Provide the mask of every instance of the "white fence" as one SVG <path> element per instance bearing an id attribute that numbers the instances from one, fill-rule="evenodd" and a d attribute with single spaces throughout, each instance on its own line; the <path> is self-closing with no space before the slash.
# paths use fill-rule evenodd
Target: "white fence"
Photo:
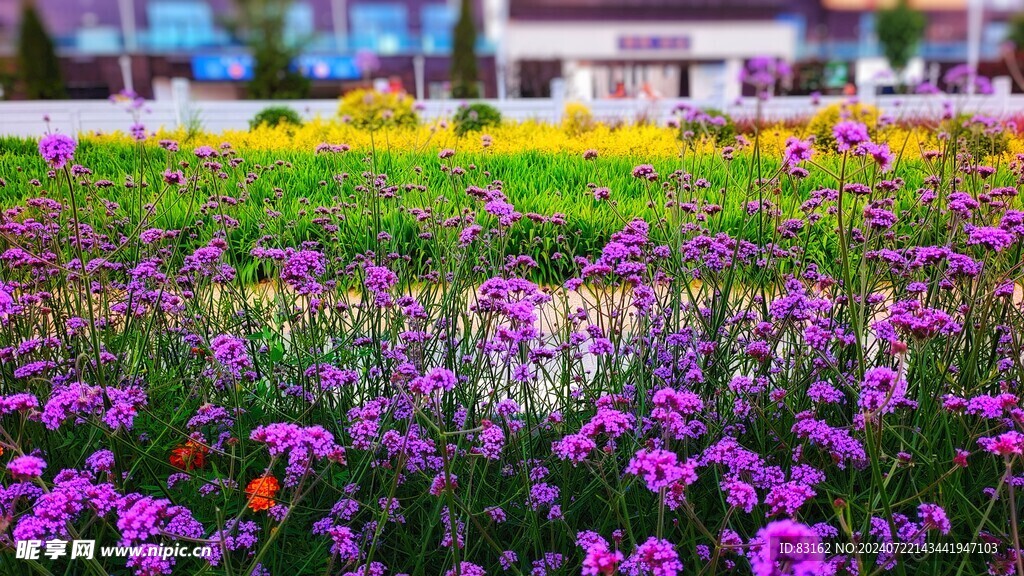
<path id="1" fill-rule="evenodd" d="M 123 109 L 107 101 L 27 101 L 23 102 L 0 102 L 0 135 L 37 137 L 50 130 L 71 134 L 120 131 L 127 131 L 133 123 L 132 117 Z M 255 101 L 184 101 L 163 100 L 148 102 L 141 119 L 147 129 L 174 128 L 196 123 L 207 131 L 218 133 L 227 130 L 244 130 L 257 112 L 270 105 L 287 105 L 307 118 L 338 118 L 338 100 Z M 840 97 L 825 97 L 815 104 L 810 97 L 779 97 L 760 103 L 750 99 L 723 106 L 721 102 L 703 102 L 684 99 L 640 100 L 594 100 L 586 103 L 596 119 L 608 122 L 631 122 L 643 119 L 663 123 L 669 120 L 679 105 L 722 108 L 735 118 L 751 118 L 760 110 L 762 117 L 769 120 L 809 117 L 819 107 L 844 100 Z M 985 96 L 939 95 L 879 96 L 861 100 L 878 106 L 895 117 L 938 117 L 950 105 L 954 111 L 1005 118 L 1024 113 L 1024 95 L 1004 94 Z M 505 119 L 558 122 L 566 105 L 562 99 L 523 99 L 519 100 L 483 100 L 499 109 Z M 426 100 L 418 103 L 421 117 L 429 122 L 450 117 L 463 102 L 451 100 Z"/>

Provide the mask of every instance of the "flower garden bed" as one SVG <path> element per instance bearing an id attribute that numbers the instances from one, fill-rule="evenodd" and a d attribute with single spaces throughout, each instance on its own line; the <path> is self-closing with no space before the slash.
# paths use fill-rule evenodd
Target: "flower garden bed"
<path id="1" fill-rule="evenodd" d="M 670 132 L 676 154 L 614 147 L 507 150 L 498 130 L 480 149 L 398 145 L 381 129 L 371 146 L 209 146 L 205 140 L 125 143 L 118 137 L 4 142 L 0 172 L 0 565 L 22 573 L 454 575 L 899 574 L 1012 574 L 1021 569 L 1019 529 L 1024 482 L 1020 280 L 1024 211 L 1018 194 L 1024 167 L 1013 146 L 989 156 L 967 134 L 900 139 L 841 117 L 827 128 L 833 143 L 756 131 L 735 143 Z M 80 540 L 138 548 L 126 558 L 50 558 L 48 543 L 35 558 L 14 558 L 30 541 Z M 210 548 L 204 557 L 153 557 L 147 550 L 172 544 Z"/>

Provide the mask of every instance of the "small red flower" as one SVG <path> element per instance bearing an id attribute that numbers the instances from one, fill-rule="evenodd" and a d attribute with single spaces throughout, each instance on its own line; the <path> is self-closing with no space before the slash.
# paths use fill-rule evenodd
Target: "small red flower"
<path id="1" fill-rule="evenodd" d="M 189 440 L 188 442 L 173 449 L 169 460 L 172 465 L 178 468 L 188 471 L 204 467 L 209 449 L 205 446 L 193 440 Z"/>
<path id="2" fill-rule="evenodd" d="M 274 497 L 280 489 L 279 481 L 272 475 L 264 475 L 253 480 L 247 485 L 246 494 L 249 497 L 248 506 L 252 511 L 256 512 L 268 509 L 275 505 Z"/>

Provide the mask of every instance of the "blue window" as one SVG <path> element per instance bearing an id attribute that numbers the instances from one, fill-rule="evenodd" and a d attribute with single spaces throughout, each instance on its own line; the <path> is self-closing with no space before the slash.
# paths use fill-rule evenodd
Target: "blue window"
<path id="1" fill-rule="evenodd" d="M 311 39 L 314 33 L 313 11 L 310 5 L 304 2 L 300 2 L 290 5 L 285 16 L 285 37 L 287 42 L 294 43 Z"/>
<path id="2" fill-rule="evenodd" d="M 409 46 L 407 14 L 406 5 L 394 3 L 376 3 L 374 4 L 354 4 L 351 8 L 351 47 L 355 49 L 366 49 L 382 54 L 394 54 Z"/>
<path id="3" fill-rule="evenodd" d="M 111 26 L 91 26 L 77 29 L 75 35 L 75 46 L 78 51 L 85 53 L 101 54 L 102 53 L 118 53 L 121 49 L 121 31 L 117 27 Z"/>
<path id="4" fill-rule="evenodd" d="M 423 6 L 421 13 L 423 51 L 427 53 L 441 52 L 446 53 L 451 51 L 453 47 L 453 31 L 457 18 L 457 13 L 453 6 L 446 4 L 431 4 Z"/>
<path id="5" fill-rule="evenodd" d="M 214 15 L 209 5 L 201 0 L 151 0 L 147 5 L 147 13 L 149 25 L 148 35 L 148 43 L 151 48 L 162 50 L 190 49 L 215 44 L 218 37 L 214 25 Z"/>

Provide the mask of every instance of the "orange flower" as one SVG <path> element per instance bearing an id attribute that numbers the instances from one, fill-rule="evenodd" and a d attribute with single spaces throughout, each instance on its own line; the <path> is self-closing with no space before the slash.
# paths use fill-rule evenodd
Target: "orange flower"
<path id="1" fill-rule="evenodd" d="M 173 449 L 169 460 L 172 465 L 178 468 L 188 471 L 203 467 L 205 464 L 206 456 L 209 451 L 207 447 L 193 440 L 189 440 L 188 442 Z"/>
<path id="2" fill-rule="evenodd" d="M 252 511 L 256 512 L 268 509 L 275 505 L 274 497 L 280 488 L 278 481 L 273 475 L 266 475 L 252 480 L 248 485 L 246 489 L 246 494 L 249 498 L 248 506 Z"/>

